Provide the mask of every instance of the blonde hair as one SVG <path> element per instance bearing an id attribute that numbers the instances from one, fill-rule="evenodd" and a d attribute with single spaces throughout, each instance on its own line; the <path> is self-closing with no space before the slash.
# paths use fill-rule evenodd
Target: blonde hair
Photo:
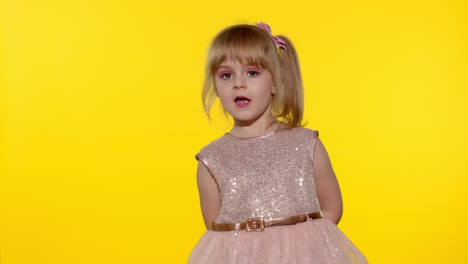
<path id="1" fill-rule="evenodd" d="M 269 71 L 273 78 L 276 89 L 276 93 L 273 97 L 272 104 L 272 114 L 276 119 L 281 121 L 290 127 L 302 126 L 303 106 L 303 87 L 297 54 L 293 45 L 289 39 L 284 36 L 277 36 L 286 41 L 286 49 L 278 49 L 269 34 L 261 28 L 251 25 L 235 25 L 222 30 L 213 40 L 210 47 L 207 60 L 204 86 L 202 92 L 202 99 L 205 112 L 210 118 L 210 110 L 217 96 L 214 78 L 217 69 L 221 63 L 227 60 L 237 60 L 242 63 L 258 65 Z"/>

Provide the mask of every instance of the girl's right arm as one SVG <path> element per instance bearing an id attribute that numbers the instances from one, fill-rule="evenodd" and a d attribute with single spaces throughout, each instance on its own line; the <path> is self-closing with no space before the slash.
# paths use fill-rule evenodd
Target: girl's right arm
<path id="1" fill-rule="evenodd" d="M 215 180 L 207 168 L 200 159 L 198 163 L 197 176 L 197 182 L 199 194 L 201 209 L 204 220 L 205 225 L 208 230 L 212 229 L 211 228 L 211 223 L 215 221 L 219 214 L 221 205 L 219 191 L 217 184 Z"/>

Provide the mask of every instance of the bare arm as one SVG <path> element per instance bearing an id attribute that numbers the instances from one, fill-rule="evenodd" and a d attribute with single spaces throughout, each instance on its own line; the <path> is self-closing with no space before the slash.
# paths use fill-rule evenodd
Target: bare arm
<path id="1" fill-rule="evenodd" d="M 336 224 L 338 224 L 341 218 L 343 211 L 343 206 L 340 188 L 329 158 L 327 151 L 318 137 L 315 145 L 313 167 L 316 188 L 319 201 L 324 217 L 330 220 Z"/>
<path id="2" fill-rule="evenodd" d="M 216 182 L 202 161 L 198 161 L 197 178 L 197 182 L 199 194 L 201 209 L 204 220 L 205 225 L 208 230 L 211 229 L 211 223 L 215 221 L 219 214 L 221 205 L 218 187 Z"/>

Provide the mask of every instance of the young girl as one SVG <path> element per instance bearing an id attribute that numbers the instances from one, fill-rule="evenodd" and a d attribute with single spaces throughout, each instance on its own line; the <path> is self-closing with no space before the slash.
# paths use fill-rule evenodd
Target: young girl
<path id="1" fill-rule="evenodd" d="M 342 216 L 342 202 L 339 186 L 326 151 L 318 136 L 318 132 L 301 127 L 303 108 L 303 88 L 297 56 L 292 44 L 285 36 L 272 36 L 269 25 L 261 23 L 256 25 L 237 25 L 224 29 L 214 38 L 209 51 L 203 95 L 203 102 L 207 115 L 217 96 L 223 107 L 233 118 L 235 124 L 230 131 L 201 150 L 196 156 L 198 163 L 197 178 L 202 212 L 207 231 L 193 250 L 189 263 L 363 263 L 367 263 L 366 259 L 336 226 Z"/>

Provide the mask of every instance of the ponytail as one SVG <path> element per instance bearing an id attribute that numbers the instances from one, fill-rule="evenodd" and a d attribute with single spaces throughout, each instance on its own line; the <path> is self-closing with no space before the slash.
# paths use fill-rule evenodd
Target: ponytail
<path id="1" fill-rule="evenodd" d="M 291 41 L 287 37 L 280 35 L 279 37 L 286 42 L 286 49 L 279 48 L 280 66 L 280 76 L 281 82 L 279 85 L 283 87 L 278 87 L 277 92 L 273 101 L 274 116 L 282 120 L 289 127 L 302 126 L 303 110 L 304 100 L 302 79 L 300 69 L 297 53 Z"/>

